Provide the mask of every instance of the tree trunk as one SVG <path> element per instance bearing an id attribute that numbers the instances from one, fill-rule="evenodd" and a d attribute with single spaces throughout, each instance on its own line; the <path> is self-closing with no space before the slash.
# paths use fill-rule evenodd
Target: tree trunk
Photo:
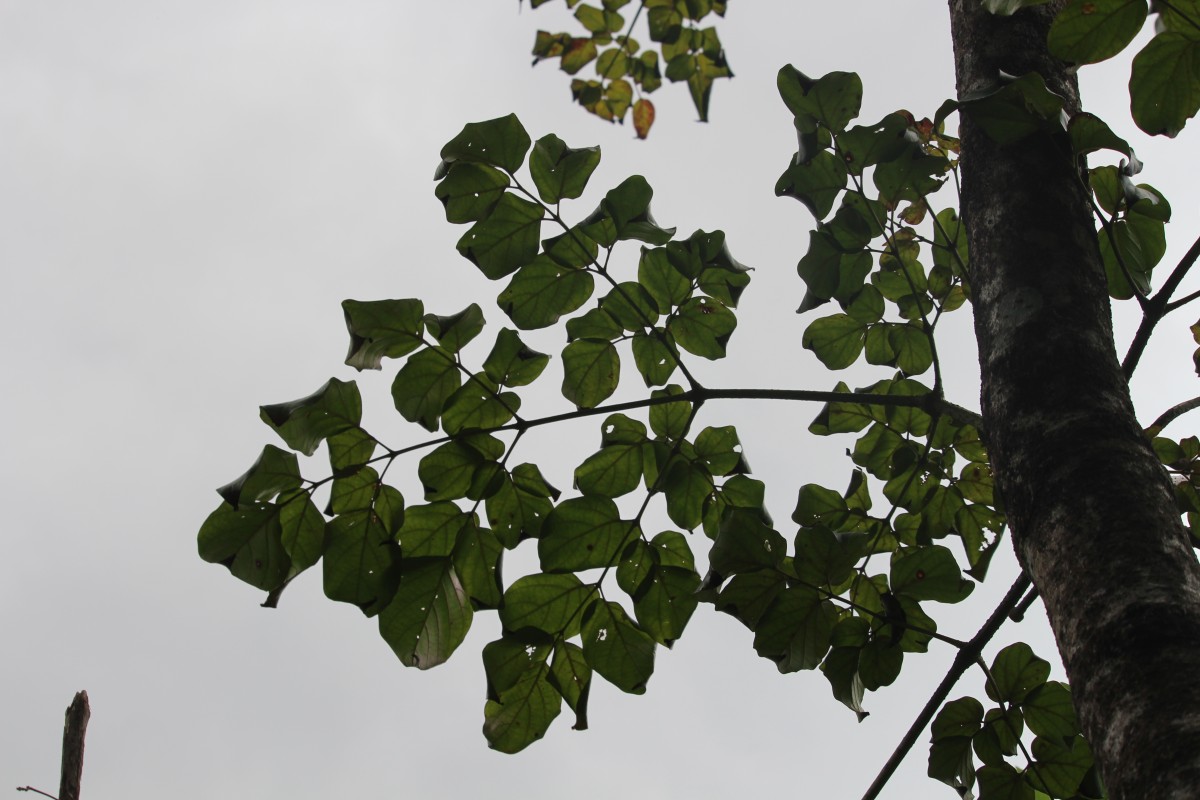
<path id="1" fill-rule="evenodd" d="M 79 800 L 80 796 L 86 729 L 90 716 L 90 707 L 86 691 L 79 691 L 65 713 L 60 784 L 58 800 Z"/>
<path id="2" fill-rule="evenodd" d="M 996 481 L 1007 512 L 1018 557 L 1041 593 L 1070 682 L 1081 723 L 1111 798 L 1194 798 L 1200 790 L 1200 591 L 1200 569 L 1181 523 L 1169 479 L 1139 427 L 1114 348 L 1109 301 L 1081 164 L 1068 157 L 1066 139 L 1043 134 L 1004 148 L 962 115 L 962 213 L 969 232 L 971 284 L 982 379 L 982 408 Z M 996 86 L 1000 70 L 1015 76 L 1038 71 L 1073 113 L 1080 108 L 1077 81 L 1045 49 L 1047 28 L 1062 2 L 1029 8 L 1007 18 L 989 15 L 978 0 L 950 0 L 958 95 Z"/>

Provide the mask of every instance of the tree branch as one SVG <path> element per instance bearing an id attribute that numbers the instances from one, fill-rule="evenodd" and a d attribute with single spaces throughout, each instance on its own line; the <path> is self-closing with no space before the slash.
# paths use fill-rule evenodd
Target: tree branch
<path id="1" fill-rule="evenodd" d="M 1006 620 L 1011 609 L 1015 607 L 1030 584 L 1028 576 L 1023 573 L 1017 579 L 981 628 L 963 648 L 959 650 L 948 672 L 929 699 L 871 785 L 861 800 L 875 800 L 931 721 L 935 714 L 959 679 L 980 657 L 983 648 L 993 637 Z"/>
<path id="2" fill-rule="evenodd" d="M 1169 424 L 1177 418 L 1190 411 L 1200 407 L 1200 397 L 1196 397 L 1180 403 L 1163 412 L 1151 425 L 1150 429 L 1155 430 L 1155 435 Z"/>
<path id="3" fill-rule="evenodd" d="M 1174 269 L 1160 290 L 1145 304 L 1143 318 L 1122 364 L 1122 370 L 1127 381 L 1130 379 L 1147 345 L 1155 327 L 1167 313 L 1195 297 L 1193 295 L 1176 304 L 1169 303 L 1171 296 L 1200 256 L 1200 239 L 1198 237 Z"/>

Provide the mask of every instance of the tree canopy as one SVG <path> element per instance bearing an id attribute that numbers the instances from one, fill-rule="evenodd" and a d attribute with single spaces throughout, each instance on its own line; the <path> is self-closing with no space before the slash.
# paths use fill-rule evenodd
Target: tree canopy
<path id="1" fill-rule="evenodd" d="M 334 378 L 301 400 L 262 406 L 261 417 L 289 449 L 268 444 L 246 473 L 218 490 L 222 501 L 199 529 L 199 555 L 265 592 L 272 607 L 292 578 L 319 564 L 326 597 L 360 607 L 404 665 L 430 669 L 451 657 L 479 612 L 496 611 L 503 633 L 482 650 L 487 686 L 483 734 L 494 749 L 516 753 L 542 737 L 561 713 L 583 730 L 595 676 L 633 695 L 646 691 L 658 648 L 674 644 L 701 603 L 731 615 L 753 632 L 753 648 L 782 672 L 820 670 L 834 697 L 863 719 L 872 693 L 890 685 L 935 642 L 958 651 L 951 671 L 869 793 L 877 790 L 928 727 L 930 777 L 985 798 L 1105 796 L 1066 683 L 1050 680 L 1050 664 L 1019 641 L 985 661 L 981 649 L 1036 597 L 1023 574 L 969 639 L 939 632 L 939 607 L 966 601 L 1004 547 L 1007 515 L 988 456 L 989 417 L 967 409 L 974 401 L 946 397 L 937 337 L 946 316 L 973 307 L 973 261 L 956 194 L 963 151 L 955 120 L 967 119 L 1000 148 L 1052 147 L 1068 166 L 1104 150 L 1118 161 L 1079 172 L 1087 184 L 1109 297 L 1141 305 L 1144 320 L 1123 361 L 1128 377 L 1159 320 L 1197 296 L 1173 296 L 1198 255 L 1194 247 L 1163 281 L 1153 272 L 1165 255 L 1170 203 L 1154 186 L 1136 181 L 1142 167 L 1130 143 L 1035 72 L 993 75 L 992 82 L 922 114 L 899 111 L 875 120 L 858 120 L 864 86 L 851 71 L 813 77 L 788 64 L 778 73 L 778 93 L 793 119 L 798 145 L 774 192 L 798 200 L 818 221 L 797 267 L 807 289 L 799 311 L 817 312 L 799 342 L 833 372 L 864 364 L 879 369 L 868 385 L 789 389 L 715 388 L 696 378 L 695 363 L 725 359 L 754 270 L 739 262 L 723 232 L 662 227 L 650 211 L 653 189 L 640 174 L 615 183 L 594 210 L 575 208 L 600 160 L 599 148 L 570 146 L 552 133 L 534 138 L 514 115 L 468 124 L 441 149 L 434 192 L 450 224 L 466 226 L 456 250 L 500 289 L 495 302 L 508 321 L 490 328 L 477 302 L 443 316 L 416 299 L 348 300 L 342 304 L 351 345 L 345 363 L 358 370 L 395 369 L 391 400 L 410 431 L 393 447 L 367 430 L 357 385 Z M 685 83 L 701 120 L 707 117 L 713 81 L 731 74 L 709 14 L 724 15 L 725 2 L 611 1 L 599 7 L 567 0 L 584 32 L 537 34 L 533 54 L 574 76 L 594 61 L 595 79 L 571 79 L 571 96 L 592 114 L 614 122 L 631 115 L 637 136 L 648 136 L 655 114 L 647 97 L 665 78 Z M 731 418 L 701 427 L 700 410 L 726 400 L 816 403 L 810 434 L 849 437 L 841 481 L 798 486 L 790 526 L 773 520 Z M 1133 59 L 1129 88 L 1134 120 L 1148 134 L 1175 136 L 1200 107 L 1200 77 L 1190 71 L 1200 34 L 1200 6 L 1155 3 L 1156 31 Z M 1049 25 L 1048 50 L 1063 61 L 1081 66 L 1117 56 L 1148 23 L 1146 2 L 1069 3 Z M 597 416 L 599 446 L 582 446 L 567 489 L 521 451 L 523 436 L 537 427 Z M 1163 430 L 1195 403 L 1175 407 L 1144 425 L 1192 531 L 1198 518 L 1197 437 L 1168 438 Z M 553 361 L 560 365 L 563 411 L 523 413 L 531 392 Z M 957 678 L 976 667 L 985 675 L 986 698 L 949 697 Z M 540 353 L 527 342 L 541 328 L 559 331 L 561 350 Z M 325 447 L 327 466 L 316 478 L 302 476 L 299 458 Z M 421 495 L 404 497 L 387 475 L 414 470 Z M 988 2 L 987 12 L 1010 17 L 1045 2 Z M 618 386 L 641 380 L 642 398 L 612 401 Z M 642 51 L 632 34 L 643 15 L 651 48 Z"/>

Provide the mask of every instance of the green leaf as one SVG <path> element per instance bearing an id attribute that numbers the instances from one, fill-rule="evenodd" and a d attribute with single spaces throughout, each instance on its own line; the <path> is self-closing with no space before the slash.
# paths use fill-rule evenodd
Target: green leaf
<path id="1" fill-rule="evenodd" d="M 706 297 L 695 297 L 685 302 L 667 322 L 666 329 L 680 347 L 696 355 L 712 360 L 723 358 L 726 354 L 726 345 L 737 324 L 735 315 L 722 302 Z"/>
<path id="2" fill-rule="evenodd" d="M 542 242 L 543 253 L 556 264 L 572 269 L 580 269 L 597 264 L 597 258 L 599 250 L 597 243 L 578 226 L 558 235 L 547 239 Z"/>
<path id="3" fill-rule="evenodd" d="M 542 737 L 561 709 L 561 697 L 549 680 L 549 667 L 544 663 L 531 663 L 522 672 L 514 685 L 500 692 L 498 700 L 488 700 L 485 706 L 485 719 L 483 731 L 491 748 L 509 754 L 518 752 Z"/>
<path id="4" fill-rule="evenodd" d="M 957 105 L 959 109 L 967 113 L 993 140 L 1002 145 L 1013 144 L 1039 131 L 1062 131 L 1061 112 L 1063 108 L 1063 98 L 1048 89 L 1042 76 L 1032 71 L 1015 79 L 1006 79 L 999 87 L 969 94 Z"/>
<path id="5" fill-rule="evenodd" d="M 687 425 L 692 415 L 692 405 L 685 400 L 675 402 L 666 402 L 650 406 L 649 419 L 651 429 L 656 435 L 668 440 L 682 439 L 686 432 Z M 682 387 L 672 383 L 665 388 L 651 391 L 651 400 L 684 394 Z"/>
<path id="6" fill-rule="evenodd" d="M 503 601 L 503 588 L 500 571 L 503 546 L 489 529 L 479 527 L 477 518 L 473 513 L 459 531 L 452 555 L 454 568 L 474 608 L 497 609 Z"/>
<path id="7" fill-rule="evenodd" d="M 828 369 L 843 369 L 854 363 L 862 352 L 866 337 L 867 326 L 847 314 L 837 314 L 813 321 L 804 332 L 801 346 L 812 351 Z"/>
<path id="8" fill-rule="evenodd" d="M 658 321 L 658 313 L 654 300 L 640 283 L 630 281 L 617 284 L 600 302 L 600 307 L 627 331 L 641 331 Z"/>
<path id="9" fill-rule="evenodd" d="M 505 327 L 498 333 L 495 344 L 483 364 L 484 372 L 494 384 L 514 387 L 527 385 L 531 383 L 542 373 L 549 361 L 549 355 L 532 350 L 524 344 L 517 332 Z"/>
<path id="10" fill-rule="evenodd" d="M 576 310 L 590 297 L 594 288 L 594 282 L 590 273 L 580 270 L 563 267 L 544 257 L 539 257 L 534 262 L 519 269 L 497 299 L 497 303 L 519 329 L 528 330 L 547 327 L 557 322 L 560 317 Z"/>
<path id="11" fill-rule="evenodd" d="M 406 355 L 421 346 L 422 342 L 424 309 L 421 301 L 414 299 L 363 302 L 345 299 L 342 304 L 346 325 L 350 335 L 350 348 L 344 363 L 357 369 L 380 369 L 383 358 L 396 358 Z"/>
<path id="12" fill-rule="evenodd" d="M 1081 735 L 1067 741 L 1038 737 L 1033 741 L 1032 750 L 1034 761 L 1028 773 L 1029 782 L 1038 790 L 1055 797 L 1075 797 L 1081 783 L 1094 764 L 1091 750 Z"/>
<path id="13" fill-rule="evenodd" d="M 382 593 L 386 590 L 385 582 L 398 556 L 392 534 L 382 522 L 383 517 L 370 508 L 363 508 L 339 515 L 327 524 L 323 565 L 323 579 L 325 595 L 331 600 L 352 603 L 369 614 L 377 612 Z M 389 487 L 381 489 L 380 501 L 383 506 L 403 504 L 399 493 Z"/>
<path id="14" fill-rule="evenodd" d="M 510 475 L 504 477 L 498 490 L 486 500 L 487 519 L 501 543 L 510 550 L 526 538 L 536 538 L 540 536 L 543 522 L 553 507 L 550 497 L 557 498 L 558 492 L 547 485 L 535 465 L 523 464 L 515 468 Z"/>
<path id="15" fill-rule="evenodd" d="M 567 338 L 569 342 L 581 339 L 616 341 L 624 336 L 624 330 L 608 312 L 598 306 L 577 317 L 568 320 L 566 326 Z"/>
<path id="16" fill-rule="evenodd" d="M 672 265 L 665 249 L 642 247 L 638 270 L 638 280 L 655 302 L 659 312 L 665 314 L 688 299 L 692 292 L 691 282 Z"/>
<path id="17" fill-rule="evenodd" d="M 1050 663 L 1036 656 L 1028 645 L 1022 642 L 1018 642 L 1006 647 L 998 653 L 991 667 L 991 680 L 986 683 L 987 695 L 994 701 L 1015 704 L 1021 704 L 1031 691 L 1046 683 L 1050 673 Z"/>
<path id="18" fill-rule="evenodd" d="M 617 240 L 640 240 L 653 245 L 662 245 L 671 240 L 676 228 L 661 228 L 650 213 L 650 202 L 654 192 L 644 177 L 635 174 L 624 181 L 606 195 L 597 212 L 582 223 L 585 227 L 599 215 L 609 218 L 614 226 Z M 608 246 L 613 243 L 596 238 L 601 245 Z"/>
<path id="19" fill-rule="evenodd" d="M 696 456 L 705 464 L 711 474 L 722 476 L 730 474 L 744 465 L 740 442 L 734 425 L 721 427 L 707 427 L 698 434 L 694 442 Z"/>
<path id="20" fill-rule="evenodd" d="M 1129 143 L 1115 134 L 1104 121 L 1092 114 L 1082 112 L 1074 115 L 1068 126 L 1073 152 L 1077 155 L 1084 155 L 1102 149 L 1110 149 L 1129 157 L 1132 152 Z"/>
<path id="21" fill-rule="evenodd" d="M 456 246 L 460 253 L 477 266 L 484 275 L 492 280 L 501 278 L 532 262 L 538 253 L 541 221 L 545 217 L 542 206 L 518 197 L 510 192 L 506 192 L 487 217 L 477 222 L 461 237 Z"/>
<path id="22" fill-rule="evenodd" d="M 984 714 L 983 706 L 974 697 L 963 697 L 946 703 L 933 721 L 931 729 L 932 739 L 928 764 L 928 776 L 960 790 L 969 790 L 975 783 L 975 769 L 972 748 L 972 737 L 980 729 Z"/>
<path id="23" fill-rule="evenodd" d="M 562 390 L 563 396 L 581 408 L 591 408 L 600 404 L 616 390 L 620 375 L 619 357 L 615 348 L 610 342 L 582 339 L 569 343 L 562 352 L 564 371 Z"/>
<path id="24" fill-rule="evenodd" d="M 908 117 L 897 112 L 888 115 L 872 126 L 857 126 L 846 131 L 837 138 L 837 153 L 846 164 L 851 175 L 862 175 L 866 168 L 883 162 L 890 161 L 913 149 L 916 145 L 908 139 L 909 127 Z"/>
<path id="25" fill-rule="evenodd" d="M 406 509 L 403 524 L 396 536 L 405 558 L 444 557 L 452 553 L 460 531 L 469 521 L 469 517 L 455 503 L 440 501 L 425 505 L 413 506 Z"/>
<path id="26" fill-rule="evenodd" d="M 398 372 L 392 384 L 392 394 L 395 407 L 406 420 L 417 423 L 431 432 L 437 430 L 440 418 L 448 400 L 461 385 L 461 374 L 453 355 L 439 347 L 430 347 L 409 357 L 406 363 Z"/>
<path id="27" fill-rule="evenodd" d="M 457 353 L 481 332 L 485 324 L 485 320 L 478 304 L 473 303 L 462 311 L 452 315 L 442 316 L 427 314 L 423 320 L 426 328 L 429 332 L 447 352 Z"/>
<path id="28" fill-rule="evenodd" d="M 494 207 L 510 184 L 509 179 L 503 172 L 487 165 L 465 162 L 453 163 L 435 189 L 435 195 L 443 204 L 448 222 L 458 224 L 477 221 L 486 217 Z"/>
<path id="29" fill-rule="evenodd" d="M 391 601 L 381 612 L 379 618 L 380 634 L 393 650 L 404 665 L 427 669 L 445 662 L 464 639 L 470 627 L 473 614 L 468 597 L 449 558 L 404 560 L 398 587 Z"/>
<path id="30" fill-rule="evenodd" d="M 431 501 L 458 499 L 466 496 L 475 470 L 483 459 L 477 451 L 457 441 L 449 441 L 433 450 L 421 459 L 418 466 L 418 477 L 422 485 L 426 500 Z"/>
<path id="31" fill-rule="evenodd" d="M 763 615 L 786 586 L 783 575 L 773 570 L 763 570 L 735 575 L 721 591 L 715 602 L 716 609 L 729 614 L 738 619 L 750 629 L 755 629 Z"/>
<path id="32" fill-rule="evenodd" d="M 286 580 L 292 565 L 283 545 L 279 506 L 260 503 L 244 503 L 236 509 L 223 502 L 204 522 L 198 534 L 198 551 L 201 558 L 209 563 L 219 563 L 227 567 L 234 576 L 257 588 L 270 591 L 280 587 Z"/>
<path id="33" fill-rule="evenodd" d="M 823 600 L 816 590 L 803 586 L 794 586 L 786 589 L 776 598 L 755 627 L 754 646 L 759 655 L 774 661 L 782 674 L 803 669 L 815 669 L 821 662 L 830 648 L 830 636 L 838 614 L 830 602 Z"/>
<path id="34" fill-rule="evenodd" d="M 580 618 L 585 605 L 597 590 L 593 585 L 585 585 L 574 574 L 534 574 L 519 579 L 506 590 L 499 614 L 505 630 L 516 634 L 528 629 L 567 639 L 580 632 Z"/>
<path id="35" fill-rule="evenodd" d="M 976 772 L 980 787 L 980 797 L 990 800 L 1035 800 L 1034 788 L 1025 780 L 1025 774 L 1017 771 L 1013 766 L 1007 763 L 985 765 Z"/>
<path id="36" fill-rule="evenodd" d="M 500 392 L 495 384 L 483 373 L 479 373 L 469 380 L 448 399 L 442 420 L 443 426 L 448 434 L 455 435 L 465 430 L 494 428 L 505 424 L 515 416 L 521 405 L 520 397 L 512 392 Z"/>
<path id="37" fill-rule="evenodd" d="M 355 471 L 370 460 L 374 454 L 378 442 L 361 428 L 352 428 L 327 438 L 331 466 L 336 474 Z"/>
<path id="38" fill-rule="evenodd" d="M 292 449 L 311 456 L 322 441 L 331 436 L 359 425 L 362 411 L 360 395 L 356 383 L 331 379 L 313 394 L 292 402 L 260 407 L 260 416 Z"/>
<path id="39" fill-rule="evenodd" d="M 709 555 L 710 566 L 716 572 L 727 575 L 742 572 L 747 572 L 766 567 L 778 567 L 786 554 L 786 540 L 777 532 L 764 523 L 760 513 L 740 508 L 731 508 L 725 515 Z"/>
<path id="40" fill-rule="evenodd" d="M 556 642 L 549 680 L 577 716 L 573 730 L 584 730 L 588 729 L 587 714 L 587 704 L 590 692 L 592 670 L 579 646 L 569 642 Z"/>
<path id="41" fill-rule="evenodd" d="M 300 487 L 302 480 L 295 454 L 267 444 L 258 458 L 248 471 L 232 482 L 217 489 L 218 494 L 232 507 L 236 509 L 243 502 L 256 503 L 262 501 L 270 501 L 280 494 Z"/>
<path id="42" fill-rule="evenodd" d="M 667 383 L 679 365 L 678 353 L 668 342 L 672 341 L 664 329 L 655 327 L 652 333 L 637 332 L 632 336 L 631 346 L 635 364 L 647 387 L 660 386 Z"/>
<path id="43" fill-rule="evenodd" d="M 712 476 L 704 466 L 690 461 L 684 458 L 678 457 L 670 462 L 666 471 L 658 487 L 665 493 L 668 516 L 677 525 L 689 531 L 701 525 L 704 501 L 712 494 L 714 487 Z"/>
<path id="44" fill-rule="evenodd" d="M 938 545 L 928 545 L 897 550 L 892 556 L 890 584 L 895 594 L 909 597 L 915 600 L 931 600 L 948 603 L 956 603 L 966 598 L 974 588 L 974 583 L 962 578 L 959 568 L 948 548 Z"/>
<path id="45" fill-rule="evenodd" d="M 468 123 L 459 134 L 442 148 L 441 155 L 443 162 L 467 161 L 491 165 L 512 173 L 520 168 L 531 145 L 531 139 L 515 115 L 511 114 L 504 117 L 476 123 Z"/>
<path id="46" fill-rule="evenodd" d="M 286 498 L 281 498 L 279 506 L 279 519 L 281 530 L 281 543 L 292 563 L 292 568 L 289 574 L 295 574 L 314 565 L 322 555 L 325 533 L 325 519 L 306 492 L 297 492 Z"/>
<path id="47" fill-rule="evenodd" d="M 635 523 L 621 519 L 616 504 L 606 497 L 586 496 L 566 500 L 555 507 L 545 520 L 538 546 L 538 551 L 541 567 L 545 572 L 569 572 L 615 565 L 619 554 L 627 542 L 639 534 Z"/>
<path id="48" fill-rule="evenodd" d="M 1129 44 L 1141 29 L 1147 14 L 1147 3 L 1143 0 L 1071 0 L 1055 18 L 1051 26 L 1047 42 L 1051 52 L 1060 59 L 1078 65 L 1098 63 L 1117 54 Z"/>
<path id="49" fill-rule="evenodd" d="M 639 625 L 659 643 L 669 647 L 681 636 L 698 603 L 696 592 L 701 582 L 700 577 L 694 570 L 668 566 L 655 566 L 633 597 L 634 609 Z"/>
<path id="50" fill-rule="evenodd" d="M 775 188 L 775 196 L 790 196 L 802 202 L 818 221 L 823 220 L 832 208 L 840 193 L 845 189 L 849 173 L 845 161 L 829 151 L 821 151 L 807 161 L 793 161 L 777 181 Z"/>
<path id="51" fill-rule="evenodd" d="M 1130 81 L 1131 110 L 1135 122 L 1145 133 L 1175 137 L 1200 108 L 1200 41 L 1183 34 L 1168 31 L 1157 35 L 1134 57 Z"/>
<path id="52" fill-rule="evenodd" d="M 1055 681 L 1048 681 L 1030 690 L 1021 704 L 1021 710 L 1030 730 L 1040 737 L 1068 739 L 1080 732 L 1079 725 L 1069 687 L 1063 683 Z"/>
<path id="53" fill-rule="evenodd" d="M 563 199 L 574 199 L 581 196 L 590 177 L 600 161 L 601 153 L 598 147 L 574 149 L 567 147 L 563 141 L 551 133 L 535 142 L 529 161 L 530 171 L 542 202 L 554 205 Z"/>
<path id="54" fill-rule="evenodd" d="M 617 444 L 605 447 L 589 457 L 575 470 L 574 481 L 576 488 L 585 495 L 595 495 L 611 498 L 622 496 L 636 489 L 642 478 L 642 447 L 641 442 L 626 444 Z"/>
<path id="55" fill-rule="evenodd" d="M 583 653 L 592 668 L 611 683 L 627 693 L 642 694 L 654 669 L 655 642 L 648 634 L 632 622 L 620 604 L 597 599 L 586 611 L 581 634 Z"/>
<path id="56" fill-rule="evenodd" d="M 857 73 L 831 72 L 816 80 L 810 78 L 789 64 L 780 69 L 777 76 L 777 84 L 780 94 L 788 108 L 797 117 L 809 116 L 834 133 L 839 133 L 860 111 L 862 96 L 862 83 Z"/>

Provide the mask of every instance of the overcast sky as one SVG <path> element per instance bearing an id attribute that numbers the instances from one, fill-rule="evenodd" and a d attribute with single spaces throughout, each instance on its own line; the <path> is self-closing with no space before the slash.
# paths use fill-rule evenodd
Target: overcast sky
<path id="1" fill-rule="evenodd" d="M 937 2 L 733 3 L 720 31 L 737 79 L 717 83 L 709 125 L 697 124 L 685 88 L 668 85 L 654 95 L 659 120 L 646 143 L 571 106 L 567 77 L 548 64 L 530 70 L 529 48 L 537 28 L 566 28 L 558 2 L 535 12 L 514 2 L 316 0 L 0 0 L 0 352 L 2 359 L 4 558 L 0 560 L 0 792 L 29 784 L 53 793 L 58 779 L 62 713 L 75 691 L 87 688 L 93 704 L 83 784 L 87 798 L 316 798 L 345 797 L 702 798 L 784 791 L 831 798 L 858 798 L 951 661 L 945 646 L 909 660 L 898 684 L 866 700 L 873 716 L 859 725 L 815 672 L 780 676 L 737 621 L 702 606 L 674 651 L 661 650 L 646 696 L 630 697 L 600 682 L 591 694 L 591 730 L 577 734 L 561 716 L 545 739 L 515 757 L 489 752 L 480 731 L 485 690 L 479 649 L 499 633 L 495 615 L 483 614 L 451 663 L 427 673 L 404 669 L 358 610 L 323 599 L 318 569 L 296 581 L 275 611 L 260 609 L 262 595 L 196 556 L 195 532 L 219 500 L 213 489 L 242 473 L 273 435 L 257 418 L 257 405 L 304 397 L 330 377 L 361 378 L 369 429 L 391 443 L 416 441 L 420 431 L 396 422 L 387 389 L 395 368 L 360 377 L 342 364 L 347 343 L 339 301 L 417 296 L 443 315 L 479 301 L 493 327 L 507 322 L 493 301 L 498 290 L 453 250 L 464 228 L 446 223 L 431 180 L 440 147 L 466 123 L 516 112 L 534 138 L 553 131 L 573 146 L 600 144 L 605 154 L 588 195 L 566 209 L 581 218 L 607 189 L 638 172 L 655 187 L 654 214 L 664 226 L 726 230 L 733 255 L 755 269 L 727 361 L 702 372 L 708 385 L 830 388 L 837 379 L 797 344 L 808 319 L 793 314 L 804 290 L 794 271 L 813 221 L 801 205 L 772 192 L 795 147 L 790 116 L 776 97 L 774 72 L 787 61 L 813 76 L 839 68 L 863 74 L 867 123 L 901 107 L 929 117 L 954 89 L 945 7 Z M 735 424 L 783 533 L 800 483 L 845 486 L 851 438 L 816 442 L 804 432 L 816 407 L 710 404 L 700 424 Z M 1165 325 L 1134 386 L 1147 420 L 1193 392 L 1186 318 Z M 1185 170 L 1139 140 L 1148 179 L 1166 193 L 1176 208 L 1168 264 L 1186 250 L 1197 203 Z M 1007 546 L 986 588 L 938 618 L 944 633 L 967 639 L 1015 574 Z M 598 420 L 540 439 L 550 482 L 569 487 L 571 468 L 596 447 Z M 1084 101 L 1131 138 L 1120 64 L 1089 78 Z M 952 400 L 978 408 L 967 311 L 963 311 L 948 366 Z M 926 736 L 885 797 L 954 796 L 925 779 Z M 1021 637 L 1053 656 L 1039 606 L 1025 625 L 1005 628 L 1000 643 Z M 562 411 L 565 401 L 533 392 L 525 403 Z M 1196 133 L 1188 130 L 1168 153 L 1194 153 Z M 420 496 L 408 476 L 398 484 L 412 503 Z M 622 387 L 634 398 L 639 382 L 630 374 Z M 320 453 L 307 472 L 321 477 Z M 1173 433 L 1196 430 L 1186 417 Z"/>

